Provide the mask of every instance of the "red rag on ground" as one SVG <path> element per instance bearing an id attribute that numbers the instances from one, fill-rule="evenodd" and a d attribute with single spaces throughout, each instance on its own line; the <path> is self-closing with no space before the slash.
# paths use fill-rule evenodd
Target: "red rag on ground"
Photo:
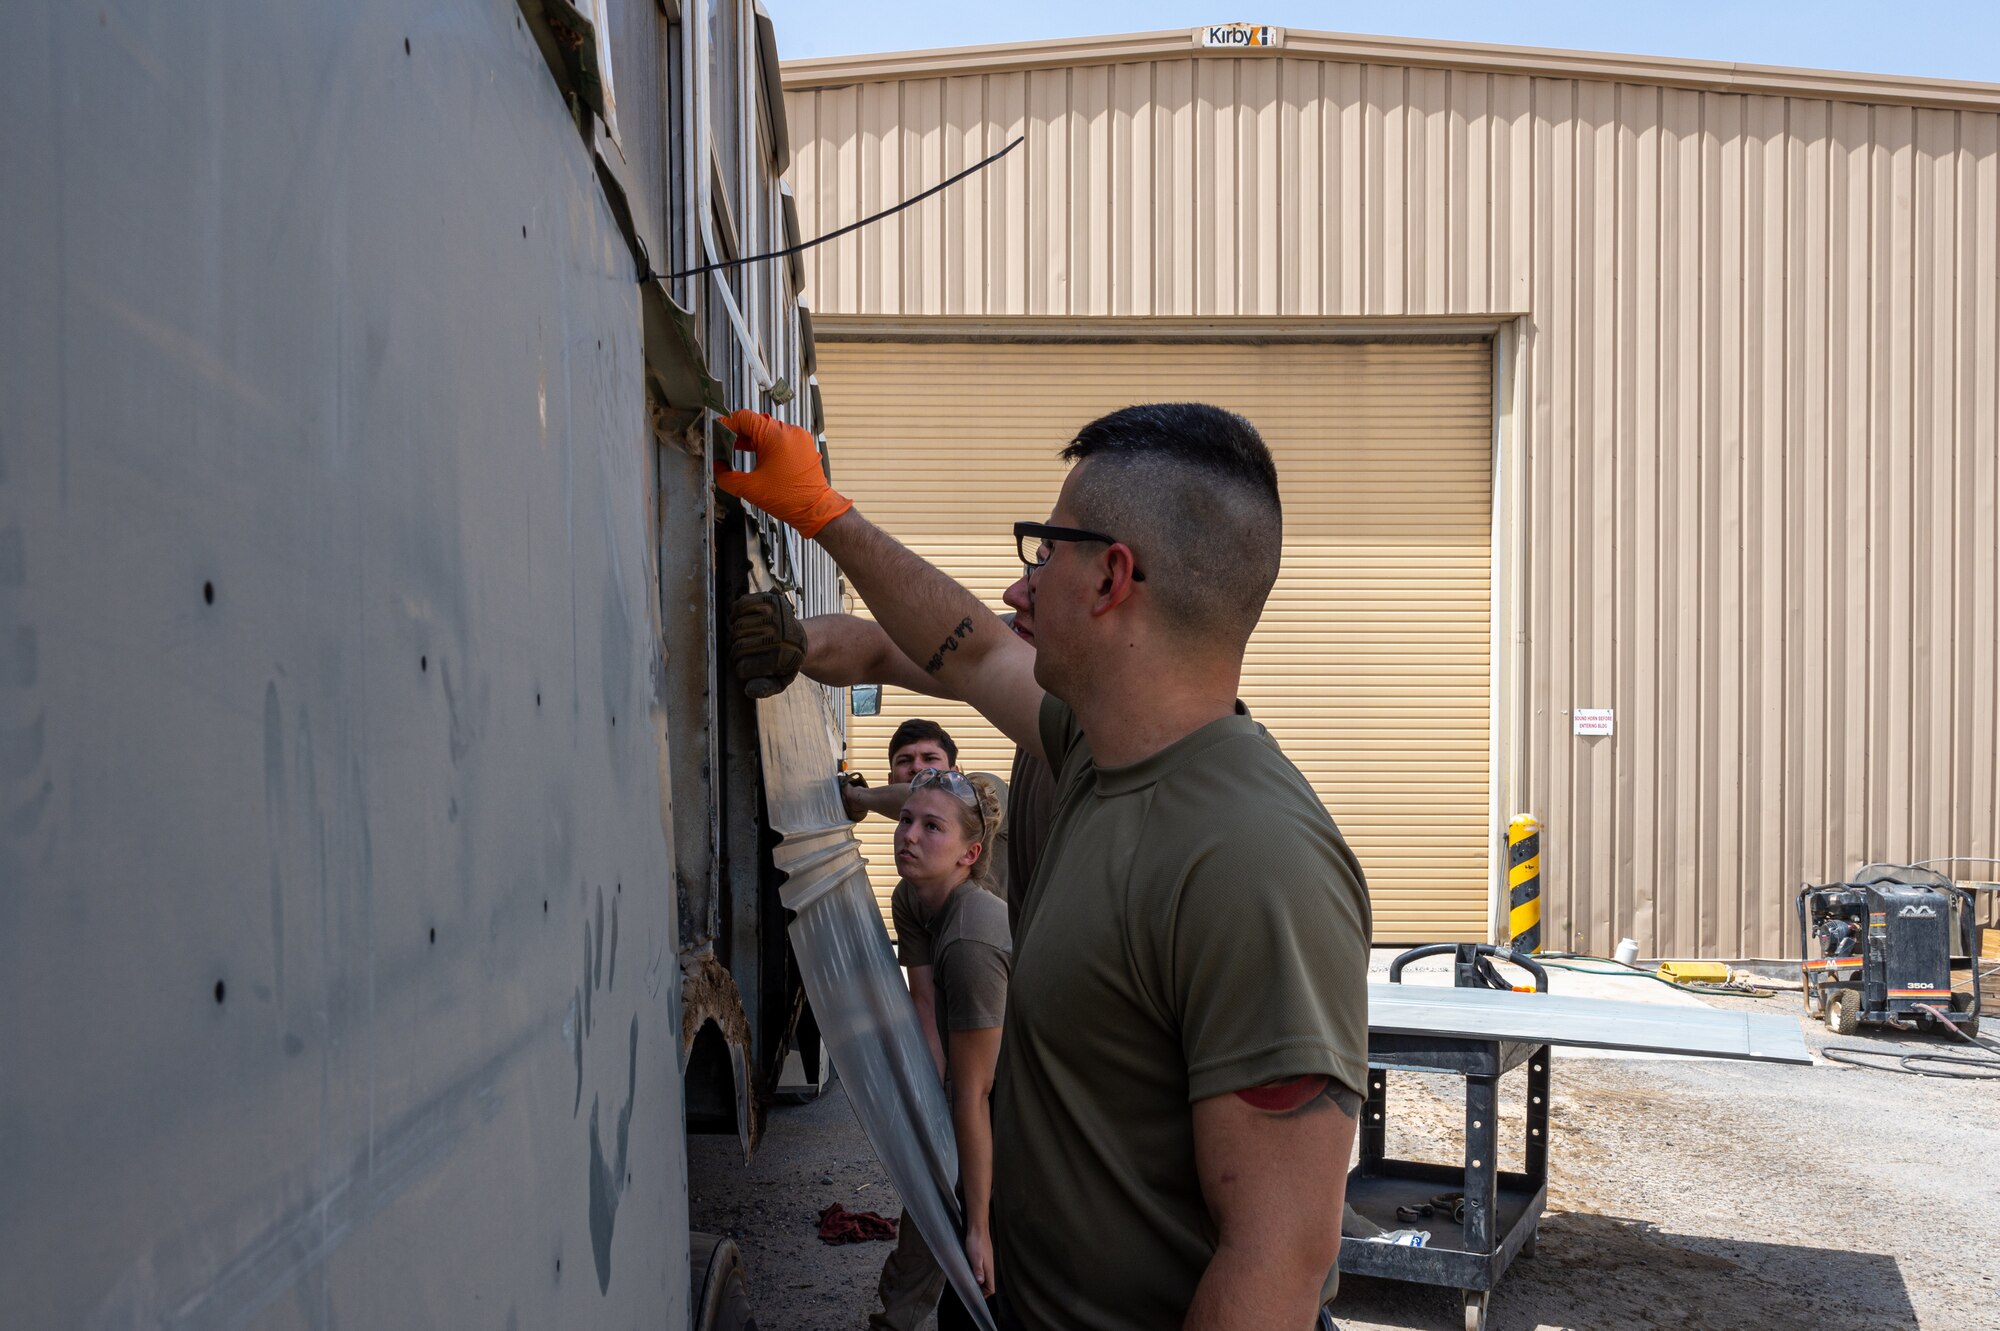
<path id="1" fill-rule="evenodd" d="M 874 1212 L 849 1212 L 840 1203 L 832 1203 L 819 1214 L 818 1237 L 828 1244 L 858 1243 L 872 1241 L 894 1241 L 897 1235 L 897 1222 Z"/>

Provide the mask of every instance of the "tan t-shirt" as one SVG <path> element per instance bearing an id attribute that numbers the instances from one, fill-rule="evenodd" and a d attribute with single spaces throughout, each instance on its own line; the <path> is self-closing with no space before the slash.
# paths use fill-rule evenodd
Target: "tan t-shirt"
<path id="1" fill-rule="evenodd" d="M 1201 1196 L 1194 1155 L 1192 1102 L 1288 1077 L 1325 1073 L 1359 1094 L 1366 1078 L 1369 905 L 1360 868 L 1314 791 L 1263 729 L 1243 713 L 1214 722 L 1139 764 L 1098 770 L 1066 704 L 1048 698 L 1041 714 L 1042 741 L 1057 771 L 1056 811 L 1043 861 L 1032 885 L 1017 885 L 1021 920 L 995 1100 L 995 1242 L 1010 1304 L 1027 1329 L 1081 1326 L 1126 1331 L 1179 1326 L 1213 1253 L 1217 1232 Z M 1323 1295 L 1332 1297 L 1338 1273 L 1329 1271 Z"/>

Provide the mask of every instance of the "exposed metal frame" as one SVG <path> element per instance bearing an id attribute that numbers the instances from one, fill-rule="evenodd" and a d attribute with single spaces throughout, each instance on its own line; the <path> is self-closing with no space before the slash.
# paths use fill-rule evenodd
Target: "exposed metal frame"
<path id="1" fill-rule="evenodd" d="M 1492 942 L 1507 942 L 1508 884 L 1504 827 L 1527 786 L 1522 764 L 1527 751 L 1525 727 L 1530 708 L 1525 690 L 1527 608 L 1523 602 L 1528 555 L 1524 507 L 1526 498 L 1527 414 L 1521 369 L 1529 316 L 1520 315 L 1503 322 L 1493 333 L 1493 422 L 1491 490 L 1489 649 L 1490 690 L 1489 711 L 1489 935 Z"/>
<path id="2" fill-rule="evenodd" d="M 803 992 L 789 963 L 765 837 L 755 708 L 726 679 L 713 650 L 724 609 L 743 590 L 777 585 L 795 592 L 803 610 L 832 595 L 797 566 L 798 540 L 715 495 L 707 461 L 728 442 L 712 425 L 714 413 L 749 404 L 796 421 L 805 404 L 771 390 L 799 382 L 809 334 L 791 325 L 797 295 L 783 273 L 753 273 L 733 283 L 720 273 L 657 283 L 678 293 L 691 313 L 685 325 L 711 372 L 696 410 L 655 416 L 659 436 L 662 617 L 671 625 L 660 680 L 678 761 L 667 775 L 687 827 L 678 830 L 684 1022 L 682 1053 L 690 1119 L 708 1131 L 734 1123 L 747 1155 L 760 1132 L 762 1103 L 795 1039 Z M 775 246 L 787 234 L 778 169 L 788 145 L 769 20 L 755 0 L 731 0 L 716 23 L 698 6 L 674 6 L 666 30 L 665 61 L 682 76 L 667 97 L 669 130 L 664 147 L 680 224 L 666 240 L 669 270 L 689 269 L 723 256 Z M 725 91 L 710 82 L 710 51 L 732 52 L 735 86 Z M 742 169 L 733 177 L 722 169 L 732 154 Z M 816 1048 L 801 1051 L 805 1064 L 819 1064 Z"/>

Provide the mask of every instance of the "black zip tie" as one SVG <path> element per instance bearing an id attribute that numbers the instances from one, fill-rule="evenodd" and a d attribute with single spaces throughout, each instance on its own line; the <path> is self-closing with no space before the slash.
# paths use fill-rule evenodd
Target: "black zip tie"
<path id="1" fill-rule="evenodd" d="M 1025 141 L 1024 135 L 1019 136 L 1000 150 L 918 194 L 882 211 L 826 234 L 785 248 L 757 255 L 721 261 L 665 275 L 667 280 L 675 280 L 760 262 L 788 257 L 845 235 L 914 206 L 998 161 Z M 643 284 L 661 275 L 642 270 L 638 280 Z"/>

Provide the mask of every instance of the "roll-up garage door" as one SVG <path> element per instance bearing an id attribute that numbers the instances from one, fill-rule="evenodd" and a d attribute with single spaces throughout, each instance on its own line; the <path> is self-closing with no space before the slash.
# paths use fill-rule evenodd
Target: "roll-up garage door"
<path id="1" fill-rule="evenodd" d="M 1370 884 L 1378 942 L 1485 939 L 1488 927 L 1489 617 L 1492 387 L 1488 344 L 823 343 L 819 363 L 835 483 L 871 517 L 1000 609 L 1000 593 L 1017 575 L 1011 523 L 1046 517 L 1064 475 L 1055 455 L 1080 425 L 1109 410 L 1140 401 L 1203 399 L 1242 413 L 1259 427 L 1277 459 L 1286 521 L 1281 578 L 1249 650 L 1242 697 L 1312 783 L 1359 857 Z M 907 716 L 931 716 L 955 736 L 965 769 L 1007 773 L 1012 746 L 964 706 L 886 689 L 881 717 L 852 720 L 850 762 L 881 781 L 889 733 Z M 885 912 L 894 877 L 885 819 L 864 824 L 864 847 Z"/>

